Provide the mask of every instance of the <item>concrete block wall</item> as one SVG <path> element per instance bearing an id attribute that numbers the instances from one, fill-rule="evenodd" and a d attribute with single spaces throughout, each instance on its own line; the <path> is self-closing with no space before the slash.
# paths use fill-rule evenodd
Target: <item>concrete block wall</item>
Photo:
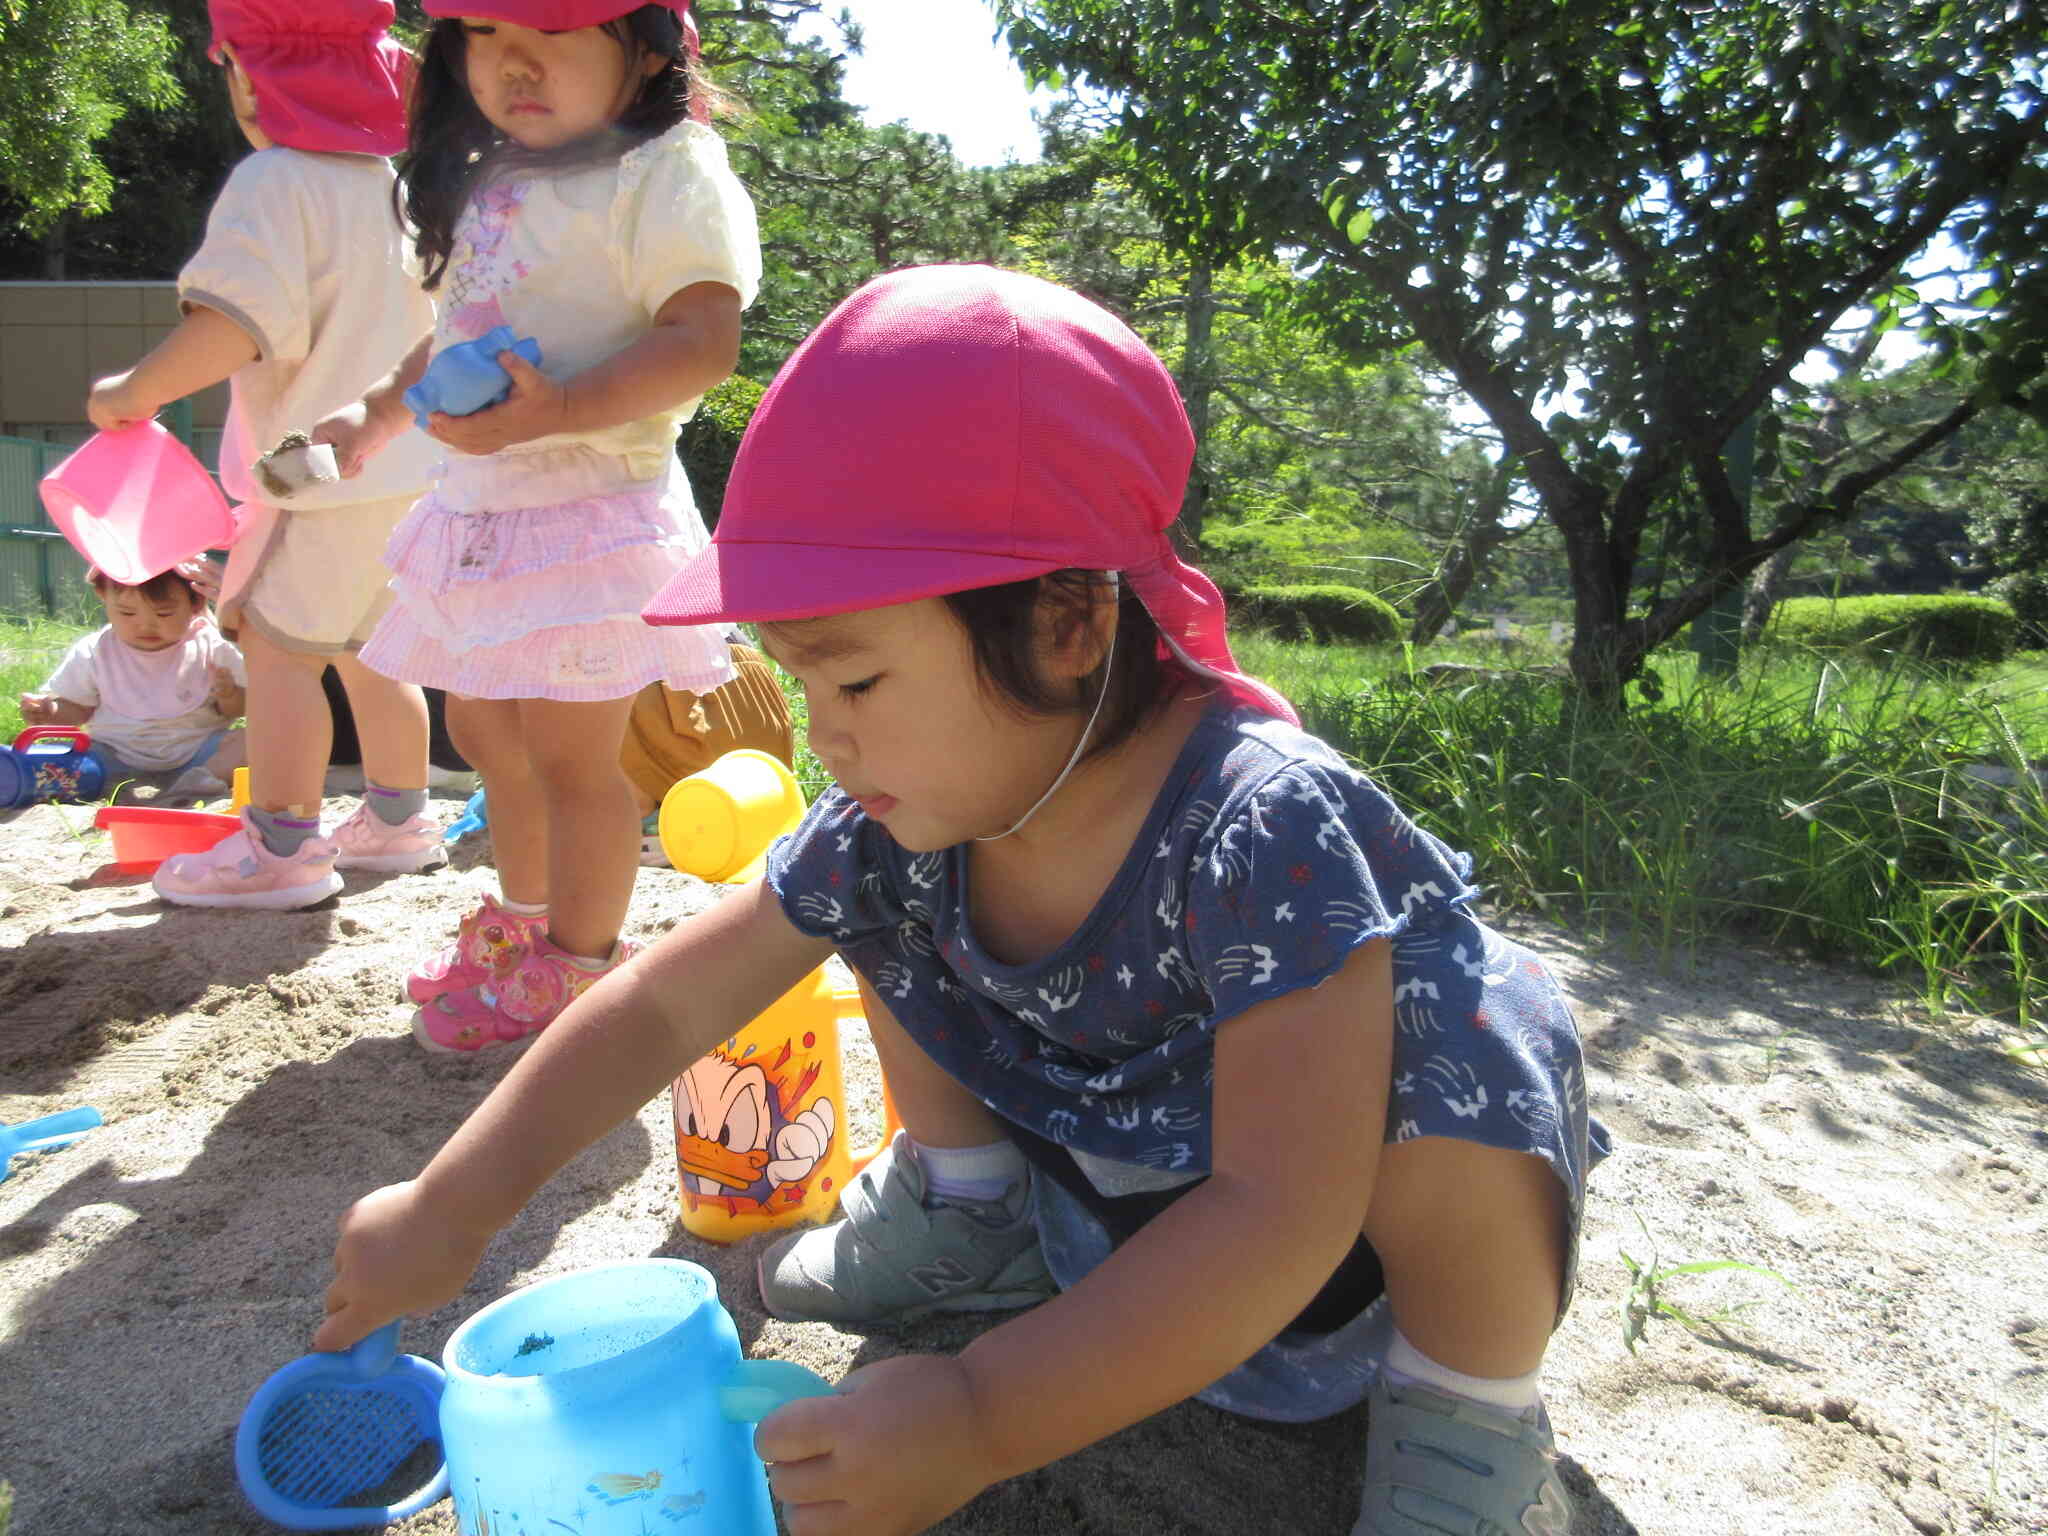
<path id="1" fill-rule="evenodd" d="M 180 319 L 174 282 L 46 282 L 0 281 L 0 434 L 34 437 L 82 436 L 87 426 L 83 403 L 92 380 L 131 365 L 176 325 Z M 225 382 L 193 397 L 195 427 L 219 427 L 224 420 L 230 394 Z"/>

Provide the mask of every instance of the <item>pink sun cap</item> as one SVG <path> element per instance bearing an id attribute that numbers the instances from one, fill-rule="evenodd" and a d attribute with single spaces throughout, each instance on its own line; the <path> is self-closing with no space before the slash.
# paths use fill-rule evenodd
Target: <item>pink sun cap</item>
<path id="1" fill-rule="evenodd" d="M 638 9 L 642 3 L 653 3 L 684 16 L 688 11 L 688 0 L 424 0 L 423 9 L 427 15 L 440 18 L 467 17 L 496 20 L 543 31 L 565 31 L 603 24 Z"/>
<path id="2" fill-rule="evenodd" d="M 209 57 L 220 63 L 222 45 L 231 47 L 255 89 L 258 125 L 276 145 L 304 151 L 392 155 L 406 148 L 406 102 L 413 75 L 413 56 L 387 33 L 395 13 L 391 0 L 208 0 L 211 31 Z"/>
<path id="3" fill-rule="evenodd" d="M 989 266 L 914 267 L 875 278 L 847 298 L 791 356 L 757 406 L 734 465 L 713 539 L 651 602 L 642 615 L 652 624 L 795 620 L 876 608 L 1077 568 L 1118 572 L 1148 610 L 1173 656 L 1256 708 L 1292 722 L 1297 718 L 1281 695 L 1239 671 L 1225 638 L 1224 605 L 1213 583 L 1179 558 L 1166 531 L 1177 515 L 1194 452 L 1192 433 L 1174 380 L 1138 336 L 1106 310 L 1045 280 Z"/>

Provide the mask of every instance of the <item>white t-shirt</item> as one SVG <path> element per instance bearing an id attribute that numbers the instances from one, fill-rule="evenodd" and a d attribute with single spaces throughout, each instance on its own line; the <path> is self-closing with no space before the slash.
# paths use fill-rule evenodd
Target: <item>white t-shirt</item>
<path id="1" fill-rule="evenodd" d="M 730 169 L 724 141 L 708 126 L 687 121 L 630 150 L 618 160 L 556 171 L 511 170 L 476 188 L 457 228 L 448 269 L 438 292 L 435 352 L 485 334 L 500 323 L 542 344 L 541 372 L 557 379 L 580 373 L 646 336 L 656 312 L 672 295 L 699 282 L 715 282 L 734 288 L 744 309 L 755 297 L 762 269 L 753 201 Z M 626 458 L 637 481 L 658 478 L 672 455 L 678 429 L 697 409 L 694 398 L 659 414 L 584 434 L 559 434 L 509 446 L 502 456 L 549 452 L 574 444 Z"/>
<path id="2" fill-rule="evenodd" d="M 370 459 L 358 477 L 273 498 L 252 479 L 248 467 L 290 430 L 305 430 L 379 381 L 434 325 L 434 305 L 422 288 L 392 202 L 394 175 L 387 161 L 376 157 L 272 148 L 252 153 L 236 165 L 209 213 L 205 241 L 178 276 L 181 304 L 209 306 L 234 320 L 255 341 L 261 356 L 232 375 L 232 402 L 219 465 L 223 487 L 236 501 L 273 503 L 298 512 L 393 499 L 423 492 L 441 455 L 439 446 L 411 426 Z"/>
<path id="3" fill-rule="evenodd" d="M 209 705 L 215 667 L 228 669 L 238 684 L 247 685 L 241 652 L 204 617 L 197 617 L 180 644 L 153 652 L 138 650 L 117 639 L 109 625 L 74 642 L 40 691 L 95 708 L 85 730 L 96 741 L 101 741 L 129 767 L 146 771 L 167 771 L 183 766 L 204 741 L 229 723 Z"/>

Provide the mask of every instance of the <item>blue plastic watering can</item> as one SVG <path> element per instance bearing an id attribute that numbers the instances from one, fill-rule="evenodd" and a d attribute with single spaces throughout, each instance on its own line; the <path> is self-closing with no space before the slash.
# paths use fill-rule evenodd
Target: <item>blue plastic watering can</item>
<path id="1" fill-rule="evenodd" d="M 786 1361 L 742 1361 L 737 1333 L 708 1270 L 683 1260 L 645 1259 L 590 1269 L 536 1283 L 484 1307 L 459 1327 L 443 1351 L 446 1385 L 440 1403 L 441 1435 L 461 1536 L 565 1529 L 583 1536 L 628 1536 L 676 1530 L 731 1536 L 773 1536 L 776 1529 L 764 1467 L 753 1449 L 753 1423 L 795 1397 L 831 1394 L 829 1382 Z"/>

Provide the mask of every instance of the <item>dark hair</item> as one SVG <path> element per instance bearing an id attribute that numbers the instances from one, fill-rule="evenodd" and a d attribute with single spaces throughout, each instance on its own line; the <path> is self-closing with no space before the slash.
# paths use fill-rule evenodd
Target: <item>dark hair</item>
<path id="1" fill-rule="evenodd" d="M 134 586 L 115 581 L 96 567 L 88 575 L 88 582 L 103 599 L 116 592 L 138 591 L 145 601 L 160 602 L 182 592 L 195 606 L 204 606 L 204 596 L 191 580 L 175 569 L 162 572 Z"/>
<path id="2" fill-rule="evenodd" d="M 646 4 L 601 25 L 635 62 L 651 52 L 667 62 L 645 80 L 610 132 L 546 153 L 530 153 L 499 134 L 475 104 L 465 80 L 466 39 L 460 18 L 436 19 L 423 44 L 408 114 L 408 145 L 393 196 L 402 223 L 410 228 L 427 290 L 436 289 L 452 254 L 455 227 L 475 187 L 500 169 L 522 165 L 572 165 L 609 159 L 669 130 L 689 116 L 693 96 L 709 87 L 685 59 L 680 17 L 666 6 Z"/>
<path id="3" fill-rule="evenodd" d="M 1092 709 L 1099 693 L 1107 686 L 1102 715 L 1086 755 L 1091 757 L 1119 746 L 1180 691 L 1187 674 L 1160 657 L 1160 634 L 1153 619 L 1126 582 L 1119 582 L 1116 639 L 1106 684 L 1101 665 L 1083 679 L 1079 699 L 1055 687 L 1037 665 L 1041 603 L 1050 606 L 1050 620 L 1056 627 L 1085 623 L 1100 594 L 1103 572 L 1066 568 L 1041 577 L 947 594 L 942 601 L 968 632 L 979 674 L 1005 699 L 1026 714 L 1050 715 Z"/>

